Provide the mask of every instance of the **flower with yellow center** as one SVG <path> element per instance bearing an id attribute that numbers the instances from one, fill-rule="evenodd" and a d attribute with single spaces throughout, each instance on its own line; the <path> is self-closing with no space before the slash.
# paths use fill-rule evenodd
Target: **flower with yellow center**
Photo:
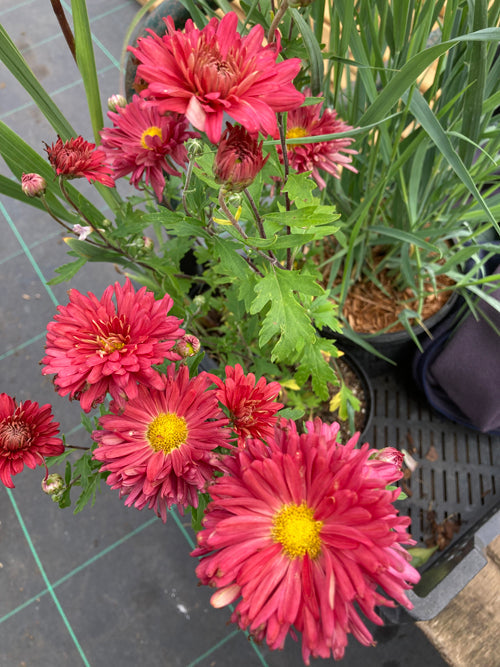
<path id="1" fill-rule="evenodd" d="M 306 137 L 309 134 L 306 128 L 298 126 L 294 127 L 288 129 L 286 133 L 286 139 L 290 139 Z M 287 146 L 289 148 L 293 148 L 299 144 L 288 143 Z"/>
<path id="2" fill-rule="evenodd" d="M 161 127 L 155 126 L 151 126 L 142 132 L 141 139 L 141 144 L 144 149 L 149 150 L 154 150 L 154 146 L 150 145 L 150 143 L 146 141 L 146 137 L 153 137 L 158 136 L 161 142 L 163 140 Z"/>
<path id="3" fill-rule="evenodd" d="M 177 370 L 171 363 L 163 377 L 161 388 L 156 389 L 139 384 L 137 397 L 127 400 L 122 413 L 102 415 L 99 420 L 101 429 L 94 431 L 93 436 L 98 445 L 93 454 L 94 458 L 102 462 L 101 470 L 110 472 L 106 481 L 112 488 L 119 489 L 121 496 L 127 496 L 126 505 L 133 505 L 138 509 L 151 508 L 166 522 L 168 509 L 175 504 L 180 511 L 189 506 L 197 508 L 199 500 L 199 491 L 204 491 L 220 467 L 220 456 L 213 451 L 217 448 L 229 446 L 230 431 L 227 427 L 228 421 L 218 404 L 215 390 L 209 388 L 211 381 L 207 374 L 201 373 L 191 378 L 187 366 L 183 365 Z"/>
<path id="4" fill-rule="evenodd" d="M 285 553 L 291 559 L 302 557 L 307 553 L 312 558 L 316 558 L 320 553 L 322 544 L 320 534 L 324 522 L 315 520 L 313 510 L 304 502 L 300 505 L 292 504 L 283 506 L 273 519 L 272 536 L 274 541 L 281 544 Z"/>
<path id="5" fill-rule="evenodd" d="M 152 448 L 156 452 L 163 451 L 165 455 L 184 444 L 188 435 L 188 430 L 186 420 L 182 417 L 180 417 L 174 413 L 161 413 L 151 422 L 147 430 L 147 439 Z"/>

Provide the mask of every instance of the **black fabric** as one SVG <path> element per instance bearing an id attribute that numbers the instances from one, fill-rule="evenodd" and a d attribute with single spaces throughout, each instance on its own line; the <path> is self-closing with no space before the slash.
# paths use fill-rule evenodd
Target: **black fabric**
<path id="1" fill-rule="evenodd" d="M 482 300 L 477 304 L 478 319 L 471 313 L 457 321 L 456 312 L 440 326 L 433 339 L 427 343 L 423 352 L 416 355 L 413 363 L 414 376 L 433 408 L 452 420 L 485 433 L 500 434 L 500 334 L 500 312 Z M 500 288 L 490 295 L 500 301 Z M 500 265 L 491 273 L 500 274 Z"/>

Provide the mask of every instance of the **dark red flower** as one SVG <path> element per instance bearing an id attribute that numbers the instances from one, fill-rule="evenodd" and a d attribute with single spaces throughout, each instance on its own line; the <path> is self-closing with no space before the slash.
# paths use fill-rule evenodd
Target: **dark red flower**
<path id="1" fill-rule="evenodd" d="M 40 407 L 37 402 L 27 401 L 16 404 L 16 400 L 5 393 L 0 393 L 0 480 L 7 488 L 15 488 L 11 478 L 22 471 L 25 465 L 33 469 L 38 465 L 44 465 L 44 457 L 60 455 L 65 449 L 61 438 L 56 437 L 59 432 L 59 423 L 53 421 L 51 406 L 47 404 Z"/>
<path id="2" fill-rule="evenodd" d="M 45 144 L 49 160 L 58 175 L 66 176 L 68 178 L 80 178 L 84 177 L 90 182 L 97 181 L 109 187 L 114 187 L 114 181 L 110 167 L 106 163 L 106 155 L 104 151 L 96 148 L 95 144 L 90 143 L 79 136 L 64 142 L 60 138 L 52 145 Z"/>
<path id="3" fill-rule="evenodd" d="M 254 374 L 245 375 L 241 366 L 237 363 L 234 368 L 230 366 L 225 367 L 226 378 L 223 380 L 214 375 L 209 375 L 218 388 L 216 395 L 218 399 L 229 411 L 231 427 L 238 437 L 238 442 L 241 447 L 247 438 L 261 438 L 272 437 L 277 419 L 276 413 L 284 406 L 275 400 L 281 390 L 279 382 L 267 382 L 263 376 L 257 382 Z"/>
<path id="4" fill-rule="evenodd" d="M 250 135 L 243 126 L 232 126 L 227 122 L 227 127 L 221 139 L 214 162 L 213 169 L 217 183 L 223 184 L 226 191 L 239 192 L 251 184 L 266 162 L 269 156 L 263 157 L 262 148 L 262 142 L 258 143 L 257 137 Z"/>
<path id="5" fill-rule="evenodd" d="M 168 294 L 157 301 L 154 294 L 143 287 L 136 292 L 128 278 L 124 286 L 118 283 L 108 286 L 100 300 L 93 294 L 84 295 L 75 289 L 69 291 L 70 303 L 66 306 L 60 305 L 53 321 L 47 325 L 46 355 L 42 361 L 45 366 L 41 374 L 55 374 L 54 382 L 61 397 L 69 393 L 71 399 L 78 398 L 85 413 L 104 399 L 108 391 L 113 398 L 117 407 L 122 407 L 127 399 L 136 398 L 139 384 L 160 389 L 163 385 L 160 374 L 154 367 L 166 359 L 177 360 L 181 357 L 173 349 L 178 339 L 184 335 L 184 330 L 180 328 L 181 320 L 167 314 L 173 305 L 173 300 Z"/>

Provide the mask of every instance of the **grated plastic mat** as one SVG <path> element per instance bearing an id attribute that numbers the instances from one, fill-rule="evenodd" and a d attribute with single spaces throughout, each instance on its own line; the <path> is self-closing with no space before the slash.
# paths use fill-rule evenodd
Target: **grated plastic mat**
<path id="1" fill-rule="evenodd" d="M 374 405 L 371 425 L 365 439 L 378 449 L 389 446 L 407 450 L 418 463 L 418 467 L 405 482 L 409 490 L 409 498 L 397 504 L 401 513 L 412 518 L 411 533 L 421 547 L 431 534 L 428 512 L 433 509 L 438 524 L 450 517 L 459 522 L 460 528 L 443 551 L 435 553 L 423 569 L 429 569 L 443 559 L 465 535 L 483 522 L 500 505 L 500 437 L 483 434 L 456 424 L 434 413 L 417 389 L 407 387 L 405 382 L 394 373 L 372 378 Z"/>

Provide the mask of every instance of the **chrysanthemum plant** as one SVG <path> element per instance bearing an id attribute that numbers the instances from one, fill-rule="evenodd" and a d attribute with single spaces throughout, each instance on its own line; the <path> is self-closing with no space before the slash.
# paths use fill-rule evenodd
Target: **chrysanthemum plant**
<path id="1" fill-rule="evenodd" d="M 288 635 L 302 634 L 303 657 L 343 657 L 349 632 L 366 645 L 373 641 L 358 612 L 381 624 L 375 606 L 410 605 L 403 592 L 419 579 L 403 546 L 414 544 L 392 503 L 400 496 L 401 456 L 394 450 L 375 452 L 366 444 L 356 449 L 357 434 L 346 443 L 337 442 L 338 427 L 316 419 L 298 427 L 280 401 L 281 386 L 312 386 L 319 400 L 327 397 L 327 384 L 339 382 L 332 364 L 338 353 L 334 343 L 317 335 L 324 326 L 338 332 L 339 320 L 322 264 L 324 249 L 336 243 L 332 263 L 344 266 L 344 292 L 353 266 L 375 233 L 379 242 L 398 241 L 407 253 L 399 271 L 406 276 L 409 257 L 418 259 L 422 280 L 427 270 L 425 251 L 445 257 L 436 272 L 450 269 L 442 249 L 451 237 L 449 225 L 436 242 L 436 219 L 420 216 L 421 189 L 454 219 L 459 219 L 449 195 L 459 193 L 469 213 L 453 240 L 473 240 L 482 227 L 495 224 L 492 211 L 474 184 L 474 174 L 493 179 L 492 149 L 498 139 L 484 130 L 498 101 L 498 68 L 489 52 L 500 31 L 492 27 L 469 34 L 467 2 L 449 2 L 441 22 L 442 44 L 427 46 L 429 30 L 439 19 L 440 2 L 387 3 L 381 16 L 377 2 L 323 2 L 241 3 L 244 17 L 187 2 L 193 18 L 182 29 L 166 18 L 164 35 L 148 34 L 131 50 L 138 63 L 135 94 L 128 100 L 112 94 L 108 119 L 104 125 L 85 1 L 72 0 L 74 35 L 57 0 L 52 0 L 85 85 L 95 144 L 78 134 L 44 90 L 0 25 L 0 56 L 28 91 L 55 130 L 45 141 L 45 158 L 0 121 L 0 151 L 15 179 L 0 176 L 0 191 L 48 212 L 64 228 L 71 261 L 60 267 L 52 283 L 70 280 L 86 262 L 113 262 L 125 277 L 99 296 L 73 289 L 48 326 L 42 373 L 52 376 L 57 393 L 80 402 L 93 444 L 75 462 L 75 447 L 60 438 L 49 407 L 0 395 L 0 478 L 7 487 L 24 466 L 65 462 L 65 475 L 47 474 L 42 486 L 62 506 L 69 505 L 73 487 L 82 487 L 76 511 L 93 499 L 102 478 L 134 507 L 153 509 L 164 521 L 171 506 L 192 511 L 198 542 L 199 580 L 218 589 L 212 599 L 214 606 L 235 605 L 232 620 L 274 649 L 282 648 Z M 420 74 L 439 56 L 438 71 L 454 71 L 452 53 L 461 61 L 451 97 L 441 85 L 427 98 L 416 88 Z M 96 207 L 72 183 L 80 177 L 94 183 L 104 202 Z M 374 206 L 391 198 L 397 225 L 383 227 Z M 467 68 L 475 48 L 486 50 L 484 79 Z M 201 370 L 200 344 L 215 362 L 215 369 Z M 118 179 L 128 180 L 132 194 L 124 199 L 113 186 Z M 480 115 L 475 102 L 478 80 L 488 97 Z M 407 208 L 414 225 L 406 229 L 397 212 Z M 460 105 L 465 119 L 442 128 Z M 354 83 L 341 72 L 354 67 L 359 73 Z M 453 175 L 453 191 L 446 189 L 443 171 Z M 500 2 L 494 2 L 487 19 L 498 17 Z M 426 178 L 436 172 L 441 190 Z M 384 60 L 387 40 L 391 61 Z M 332 29 L 323 33 L 329 15 Z"/>

